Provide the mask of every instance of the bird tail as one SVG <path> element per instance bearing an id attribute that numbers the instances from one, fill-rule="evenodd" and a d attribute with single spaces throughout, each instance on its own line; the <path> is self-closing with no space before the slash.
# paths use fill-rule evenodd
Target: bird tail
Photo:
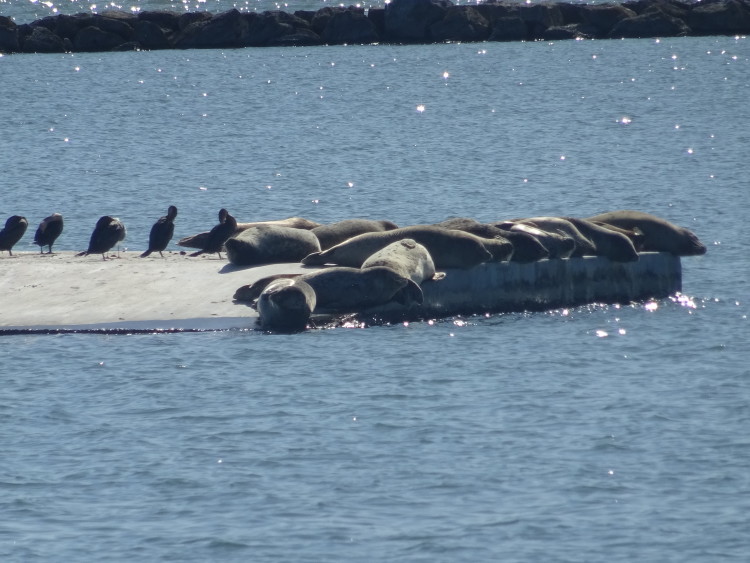
<path id="1" fill-rule="evenodd" d="M 143 258 L 149 256 L 152 252 L 153 251 L 149 249 L 141 254 L 140 257 Z"/>
<path id="2" fill-rule="evenodd" d="M 204 251 L 203 250 L 199 250 L 199 251 L 192 253 L 188 256 L 193 257 L 195 257 L 200 255 L 204 253 Z"/>
<path id="3" fill-rule="evenodd" d="M 74 255 L 78 257 L 87 255 L 88 253 L 88 251 L 84 251 Z"/>

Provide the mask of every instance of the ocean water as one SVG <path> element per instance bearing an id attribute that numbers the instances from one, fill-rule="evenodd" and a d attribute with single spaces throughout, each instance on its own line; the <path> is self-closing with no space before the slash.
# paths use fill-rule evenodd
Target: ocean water
<path id="1" fill-rule="evenodd" d="M 620 207 L 650 211 L 691 229 L 710 247 L 706 256 L 683 258 L 683 293 L 667 299 L 620 306 L 599 305 L 544 312 L 448 318 L 388 326 L 318 330 L 292 336 L 248 331 L 136 335 L 29 335 L 0 337 L 0 449 L 0 557 L 4 561 L 176 560 L 183 561 L 744 561 L 750 548 L 750 438 L 750 368 L 746 160 L 750 46 L 744 36 L 683 39 L 184 51 L 0 57 L 2 129 L 0 215 L 24 214 L 32 225 L 55 210 L 67 218 L 58 250 L 82 250 L 99 215 L 116 214 L 128 225 L 127 247 L 144 249 L 151 223 L 171 204 L 179 206 L 175 239 L 207 229 L 222 206 L 244 221 L 300 215 L 323 222 L 352 217 L 388 218 L 404 225 L 465 215 L 485 220 L 545 214 L 587 215 Z M 29 233 L 16 249 L 36 251 Z"/>

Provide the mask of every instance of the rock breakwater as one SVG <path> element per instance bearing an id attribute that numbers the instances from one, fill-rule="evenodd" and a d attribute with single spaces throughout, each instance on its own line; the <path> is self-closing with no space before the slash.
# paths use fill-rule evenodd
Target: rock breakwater
<path id="1" fill-rule="evenodd" d="M 294 11 L 241 12 L 235 9 L 220 13 L 200 12 L 144 11 L 137 13 L 118 11 L 49 16 L 33 22 L 20 24 L 0 14 L 0 53 L 47 53 L 209 48 L 227 48 L 388 43 L 392 44 L 456 42 L 642 38 L 701 35 L 742 35 L 750 32 L 750 0 L 712 0 L 688 3 L 675 0 L 638 0 L 622 3 L 604 4 L 487 2 L 474 5 L 455 5 L 449 0 L 394 0 L 381 8 L 327 7 L 314 11 Z"/>

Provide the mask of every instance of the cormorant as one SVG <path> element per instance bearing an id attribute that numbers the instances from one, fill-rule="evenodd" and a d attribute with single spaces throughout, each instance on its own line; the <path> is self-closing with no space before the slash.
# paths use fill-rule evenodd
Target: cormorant
<path id="1" fill-rule="evenodd" d="M 10 217 L 6 220 L 5 227 L 0 232 L 0 251 L 8 251 L 10 256 L 12 256 L 12 248 L 22 237 L 26 231 L 28 226 L 28 222 L 26 218 L 22 216 L 15 215 Z"/>
<path id="2" fill-rule="evenodd" d="M 81 256 L 92 254 L 102 254 L 103 259 L 106 260 L 105 253 L 112 249 L 116 244 L 124 239 L 126 235 L 126 229 L 123 223 L 119 219 L 108 216 L 102 216 L 97 222 L 96 226 L 91 236 L 89 246 L 87 250 L 76 255 Z"/>
<path id="3" fill-rule="evenodd" d="M 40 253 L 43 253 L 43 246 L 48 246 L 49 250 L 48 254 L 52 254 L 52 246 L 63 230 L 63 217 L 60 213 L 55 213 L 42 220 L 35 234 L 34 239 L 35 244 L 40 245 Z"/>
<path id="4" fill-rule="evenodd" d="M 203 249 L 191 254 L 192 257 L 205 253 L 218 253 L 221 259 L 221 251 L 225 242 L 236 233 L 237 221 L 226 209 L 222 208 L 219 212 L 219 224 L 213 227 L 209 233 Z"/>
<path id="5" fill-rule="evenodd" d="M 160 218 L 152 227 L 150 233 L 148 250 L 141 254 L 140 257 L 148 257 L 152 252 L 157 251 L 163 257 L 162 251 L 165 250 L 173 235 L 174 229 L 174 220 L 177 215 L 177 210 L 176 206 L 169 206 L 167 215 Z"/>

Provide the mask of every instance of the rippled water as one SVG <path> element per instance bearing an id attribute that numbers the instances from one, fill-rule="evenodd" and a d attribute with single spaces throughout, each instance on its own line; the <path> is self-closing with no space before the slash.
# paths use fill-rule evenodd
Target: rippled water
<path id="1" fill-rule="evenodd" d="M 56 210 L 67 218 L 58 249 L 81 250 L 98 215 L 115 213 L 127 223 L 129 248 L 144 249 L 149 226 L 172 202 L 180 207 L 176 238 L 205 229 L 224 205 L 244 221 L 300 215 L 324 222 L 356 215 L 410 223 L 468 214 L 482 220 L 553 213 L 583 215 L 627 206 L 654 212 L 694 230 L 709 247 L 708 255 L 683 259 L 683 297 L 619 307 L 600 305 L 541 313 L 446 319 L 364 329 L 334 329 L 289 336 L 236 331 L 191 334 L 17 336 L 0 338 L 2 449 L 0 556 L 3 560 L 176 560 L 675 561 L 744 560 L 750 546 L 749 348 L 745 163 L 749 52 L 747 39 L 723 37 L 633 41 L 266 49 L 59 55 L 1 56 L 3 129 L 1 214 L 23 213 L 33 223 Z"/>

